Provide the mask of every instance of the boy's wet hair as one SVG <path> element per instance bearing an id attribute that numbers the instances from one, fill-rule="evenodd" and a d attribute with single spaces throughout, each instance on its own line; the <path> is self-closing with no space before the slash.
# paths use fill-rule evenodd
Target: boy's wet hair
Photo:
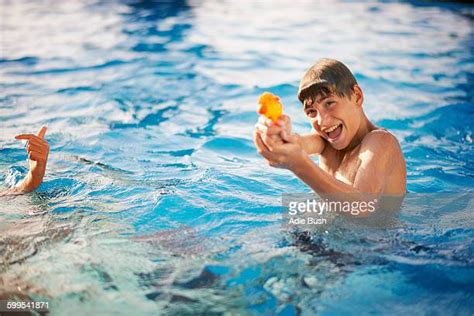
<path id="1" fill-rule="evenodd" d="M 304 101 L 309 98 L 313 103 L 318 96 L 326 97 L 332 94 L 335 94 L 341 97 L 350 97 L 354 91 L 353 88 L 357 83 L 356 79 L 348 68 L 342 63 L 333 59 L 321 59 L 314 64 L 305 74 L 300 83 L 299 90 L 297 96 L 300 102 L 304 104 Z"/>

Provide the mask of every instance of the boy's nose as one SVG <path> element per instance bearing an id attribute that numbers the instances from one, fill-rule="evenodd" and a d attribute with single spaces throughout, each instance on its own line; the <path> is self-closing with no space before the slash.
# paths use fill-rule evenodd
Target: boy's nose
<path id="1" fill-rule="evenodd" d="M 316 121 L 320 130 L 323 127 L 326 122 L 328 122 L 327 117 L 327 116 L 324 112 L 320 111 L 318 111 L 318 113 L 316 117 Z"/>

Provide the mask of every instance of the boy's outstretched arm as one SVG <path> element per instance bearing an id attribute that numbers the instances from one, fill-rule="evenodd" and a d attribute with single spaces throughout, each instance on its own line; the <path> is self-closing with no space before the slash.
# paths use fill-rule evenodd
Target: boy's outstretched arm
<path id="1" fill-rule="evenodd" d="M 255 129 L 254 139 L 258 152 L 268 161 L 271 166 L 288 169 L 319 194 L 352 193 L 352 198 L 356 198 L 359 193 L 361 199 L 365 199 L 367 194 L 379 195 L 383 192 L 386 181 L 393 167 L 393 159 L 399 149 L 398 143 L 394 136 L 387 132 L 381 131 L 373 132 L 366 136 L 359 153 L 360 166 L 356 174 L 354 183 L 350 184 L 340 181 L 333 176 L 327 173 L 314 163 L 298 142 L 296 138 L 290 139 L 288 143 L 277 145 L 268 137 L 262 137 L 262 133 Z"/>
<path id="2" fill-rule="evenodd" d="M 48 143 L 44 138 L 47 129 L 44 125 L 40 130 L 37 135 L 31 134 L 22 134 L 15 136 L 16 139 L 23 140 L 28 140 L 26 150 L 28 154 L 29 164 L 29 171 L 20 184 L 13 188 L 0 193 L 0 196 L 12 194 L 18 194 L 27 193 L 33 191 L 41 184 L 46 171 L 46 167 L 49 151 L 49 147 Z"/>

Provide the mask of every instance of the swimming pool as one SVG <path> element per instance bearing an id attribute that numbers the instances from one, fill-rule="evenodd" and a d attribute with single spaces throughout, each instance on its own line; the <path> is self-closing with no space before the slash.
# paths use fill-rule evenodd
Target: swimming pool
<path id="1" fill-rule="evenodd" d="M 277 2 L 164 2 L 130 1 L 2 2 L 1 33 L 0 178 L 4 186 L 13 185 L 25 172 L 25 151 L 12 136 L 47 125 L 51 154 L 45 181 L 36 194 L 1 199 L 0 286 L 9 291 L 20 291 L 38 300 L 50 300 L 51 315 L 80 314 L 164 314 L 211 313 L 305 315 L 318 314 L 402 313 L 471 314 L 474 291 L 472 191 L 474 187 L 472 130 L 474 65 L 473 6 L 422 2 L 361 2 L 329 1 L 322 4 L 281 0 Z M 291 192 L 308 192 L 307 188 L 287 171 L 267 167 L 255 150 L 251 137 L 256 118 L 256 99 L 265 90 L 280 95 L 298 133 L 310 130 L 295 96 L 299 79 L 310 64 L 320 57 L 334 57 L 349 65 L 365 93 L 365 109 L 369 117 L 398 136 L 407 161 L 409 204 L 391 226 L 382 229 L 341 223 L 315 235 L 295 235 L 281 230 L 281 194 Z M 439 198 L 438 191 L 452 202 L 450 210 L 425 202 Z"/>

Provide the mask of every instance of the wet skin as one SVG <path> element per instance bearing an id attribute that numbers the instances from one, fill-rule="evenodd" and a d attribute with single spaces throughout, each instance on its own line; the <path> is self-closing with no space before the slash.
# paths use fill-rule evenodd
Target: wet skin
<path id="1" fill-rule="evenodd" d="M 351 96 L 340 96 L 333 94 L 323 97 L 319 96 L 314 101 L 307 99 L 304 103 L 304 110 L 313 128 L 313 132 L 306 135 L 300 135 L 292 132 L 289 117 L 285 115 L 275 124 L 261 116 L 254 130 L 254 141 L 258 151 L 267 161 L 271 166 L 288 169 L 319 194 L 340 193 L 346 193 L 380 195 L 404 195 L 406 190 L 406 174 L 405 161 L 398 141 L 390 132 L 377 127 L 368 120 L 362 109 L 363 97 L 361 89 L 355 85 Z M 320 162 L 319 167 L 308 157 L 314 154 L 318 155 Z"/>
<path id="2" fill-rule="evenodd" d="M 49 153 L 49 145 L 45 138 L 47 127 L 43 126 L 36 135 L 34 134 L 21 134 L 14 137 L 18 140 L 26 140 L 27 144 L 25 148 L 28 155 L 29 165 L 29 172 L 21 182 L 15 187 L 4 191 L 0 191 L 0 196 L 23 194 L 33 191 L 42 183 L 46 170 L 47 161 Z"/>

